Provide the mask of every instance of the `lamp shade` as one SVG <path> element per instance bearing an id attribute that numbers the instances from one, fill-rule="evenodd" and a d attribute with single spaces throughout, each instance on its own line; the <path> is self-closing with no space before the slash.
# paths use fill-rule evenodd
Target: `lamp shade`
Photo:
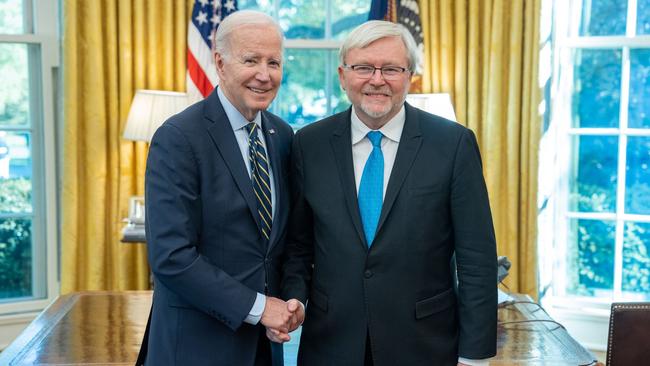
<path id="1" fill-rule="evenodd" d="M 136 141 L 145 141 L 150 142 L 153 135 L 157 128 L 168 118 L 186 108 L 189 103 L 186 93 L 155 90 L 137 90 L 132 102 L 127 119 L 123 135 L 124 139 Z"/>
<path id="2" fill-rule="evenodd" d="M 451 102 L 450 95 L 447 93 L 434 93 L 432 94 L 409 94 L 406 99 L 408 103 L 416 107 L 435 115 L 457 122 L 453 106 Z"/>

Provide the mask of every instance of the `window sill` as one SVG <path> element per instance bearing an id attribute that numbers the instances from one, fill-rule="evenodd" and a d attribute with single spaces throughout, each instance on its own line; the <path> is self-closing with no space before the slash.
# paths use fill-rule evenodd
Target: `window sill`
<path id="1" fill-rule="evenodd" d="M 560 322 L 575 339 L 585 347 L 594 351 L 606 351 L 607 344 L 610 310 L 610 306 L 609 302 L 593 299 L 577 299 L 566 297 L 550 297 L 548 296 L 541 301 L 544 308 L 554 320 Z"/>

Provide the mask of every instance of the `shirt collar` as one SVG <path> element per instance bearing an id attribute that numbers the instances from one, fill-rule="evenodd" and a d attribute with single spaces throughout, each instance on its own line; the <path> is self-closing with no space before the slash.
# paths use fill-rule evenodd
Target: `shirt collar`
<path id="1" fill-rule="evenodd" d="M 256 123 L 257 127 L 261 129 L 261 114 L 262 113 L 258 112 L 252 121 L 248 121 L 234 106 L 228 99 L 223 92 L 220 87 L 217 87 L 217 94 L 227 116 L 233 130 L 236 131 L 243 128 L 251 122 Z"/>
<path id="2" fill-rule="evenodd" d="M 384 136 L 393 141 L 399 143 L 405 122 L 405 108 L 403 104 L 398 113 L 382 127 L 379 130 Z M 351 126 L 352 144 L 355 145 L 363 139 L 371 129 L 360 120 L 356 113 L 355 107 L 352 105 L 351 122 Z"/>

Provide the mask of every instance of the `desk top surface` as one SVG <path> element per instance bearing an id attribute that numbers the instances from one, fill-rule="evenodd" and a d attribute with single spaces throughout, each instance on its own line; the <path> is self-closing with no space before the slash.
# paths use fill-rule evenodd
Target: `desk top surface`
<path id="1" fill-rule="evenodd" d="M 131 292 L 82 292 L 61 296 L 38 316 L 12 344 L 0 354 L 0 365 L 34 365 L 43 364 L 54 365 L 69 364 L 82 365 L 97 364 L 132 365 L 136 360 L 151 304 L 151 291 L 135 291 Z M 574 340 L 561 325 L 553 321 L 542 308 L 523 295 L 514 295 L 516 302 L 499 308 L 498 345 L 498 354 L 490 361 L 490 365 L 588 365 L 596 363 L 594 356 Z"/>
<path id="2" fill-rule="evenodd" d="M 39 315 L 0 356 L 0 365 L 35 365 L 44 364 L 53 365 L 70 364 L 81 365 L 94 364 L 133 365 L 137 357 L 151 305 L 151 291 L 134 291 L 132 292 L 82 292 L 61 296 Z"/>

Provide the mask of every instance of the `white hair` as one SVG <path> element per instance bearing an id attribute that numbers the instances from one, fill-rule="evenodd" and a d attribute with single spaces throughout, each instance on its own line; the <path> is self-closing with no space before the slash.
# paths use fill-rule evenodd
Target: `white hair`
<path id="1" fill-rule="evenodd" d="M 270 16 L 262 12 L 250 10 L 239 10 L 229 15 L 222 21 L 217 29 L 214 42 L 214 52 L 218 53 L 223 57 L 229 57 L 231 48 L 230 39 L 231 33 L 241 26 L 252 25 L 267 25 L 273 27 L 277 32 L 283 46 L 283 35 L 282 30 L 276 21 Z"/>
<path id="2" fill-rule="evenodd" d="M 417 45 L 412 35 L 403 25 L 381 20 L 372 20 L 364 23 L 355 28 L 347 37 L 344 41 L 339 52 L 339 60 L 341 65 L 345 65 L 345 58 L 348 52 L 352 49 L 364 48 L 373 42 L 385 37 L 400 37 L 407 50 L 408 68 L 411 72 L 414 72 L 419 61 L 419 54 Z"/>

